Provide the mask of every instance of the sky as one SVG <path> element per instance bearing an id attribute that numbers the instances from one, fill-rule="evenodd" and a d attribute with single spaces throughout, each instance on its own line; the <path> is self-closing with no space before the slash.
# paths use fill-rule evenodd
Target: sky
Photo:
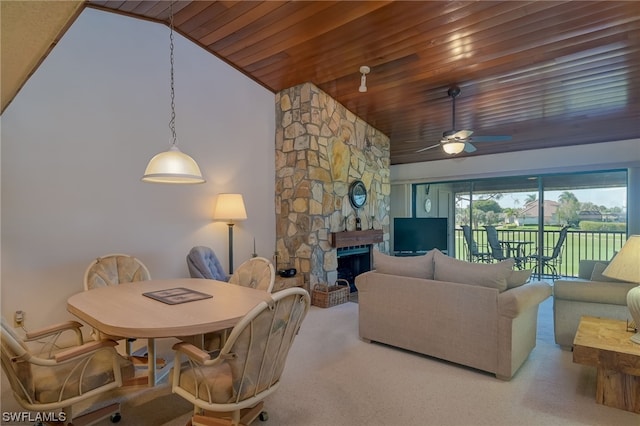
<path id="1" fill-rule="evenodd" d="M 587 189 L 568 191 L 575 195 L 579 202 L 583 203 L 587 202 L 591 202 L 599 206 L 603 205 L 608 208 L 617 207 L 626 208 L 626 203 L 627 193 L 626 188 L 601 188 L 597 189 Z M 527 194 L 519 193 L 514 193 L 503 196 L 498 202 L 503 208 L 508 207 L 514 208 L 524 206 Z M 558 197 L 563 191 L 547 191 L 544 198 L 548 200 L 558 201 Z"/>

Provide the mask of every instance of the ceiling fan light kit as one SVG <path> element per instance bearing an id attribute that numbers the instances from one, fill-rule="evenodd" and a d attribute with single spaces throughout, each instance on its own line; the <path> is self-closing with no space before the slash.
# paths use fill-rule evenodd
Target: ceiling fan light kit
<path id="1" fill-rule="evenodd" d="M 445 141 L 443 142 L 442 143 L 442 147 L 444 151 L 448 154 L 452 155 L 461 153 L 465 148 L 465 144 L 464 142 L 452 141 Z"/>
<path id="2" fill-rule="evenodd" d="M 366 80 L 366 76 L 370 71 L 370 67 L 366 66 L 362 66 L 360 67 L 361 77 L 361 81 L 359 89 L 359 93 L 360 91 L 362 93 L 367 92 Z"/>
<path id="3" fill-rule="evenodd" d="M 415 152 L 422 152 L 440 146 L 447 154 L 454 155 L 463 152 L 471 153 L 476 151 L 475 145 L 471 144 L 473 131 L 471 130 L 455 130 L 455 98 L 461 93 L 461 89 L 456 85 L 449 87 L 447 94 L 452 100 L 452 130 L 443 132 L 443 136 L 439 144 L 430 146 L 418 150 Z M 476 142 L 506 141 L 511 140 L 511 136 L 482 136 L 477 138 Z"/>

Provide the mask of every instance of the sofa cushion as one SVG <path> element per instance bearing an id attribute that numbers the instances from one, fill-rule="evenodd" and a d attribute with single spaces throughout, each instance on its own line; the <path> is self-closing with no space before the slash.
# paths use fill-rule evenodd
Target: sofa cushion
<path id="1" fill-rule="evenodd" d="M 434 279 L 440 281 L 452 282 L 483 286 L 496 289 L 501 292 L 507 289 L 507 279 L 511 274 L 514 263 L 514 259 L 509 259 L 493 264 L 485 264 L 473 263 L 456 259 L 445 255 L 438 250 L 434 250 Z"/>
<path id="2" fill-rule="evenodd" d="M 513 270 L 507 278 L 507 289 L 518 287 L 525 284 L 529 279 L 532 273 L 532 270 Z"/>
<path id="3" fill-rule="evenodd" d="M 607 267 L 609 262 L 597 262 L 594 266 L 590 279 L 591 281 L 606 282 L 625 282 L 627 281 L 620 280 L 613 278 L 608 277 L 602 274 Z"/>
<path id="4" fill-rule="evenodd" d="M 417 278 L 434 279 L 433 255 L 434 256 L 433 250 L 426 253 L 425 255 L 404 257 L 392 256 L 382 253 L 375 248 L 373 251 L 373 267 L 377 272 L 385 274 L 412 277 Z"/>

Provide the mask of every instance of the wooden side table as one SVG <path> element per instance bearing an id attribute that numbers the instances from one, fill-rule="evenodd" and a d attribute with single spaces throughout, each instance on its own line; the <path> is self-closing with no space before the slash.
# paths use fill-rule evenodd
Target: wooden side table
<path id="1" fill-rule="evenodd" d="M 304 288 L 308 291 L 305 286 L 304 278 L 304 274 L 298 274 L 292 277 L 282 277 L 276 274 L 274 285 L 272 292 L 276 292 L 282 290 L 293 287 L 300 287 Z"/>
<path id="2" fill-rule="evenodd" d="M 573 354 L 573 362 L 585 365 L 597 367 L 596 392 L 596 402 L 605 405 L 633 412 L 640 413 L 640 345 L 631 342 L 630 337 L 634 334 L 626 330 L 626 321 L 584 316 L 581 319 L 574 341 Z"/>

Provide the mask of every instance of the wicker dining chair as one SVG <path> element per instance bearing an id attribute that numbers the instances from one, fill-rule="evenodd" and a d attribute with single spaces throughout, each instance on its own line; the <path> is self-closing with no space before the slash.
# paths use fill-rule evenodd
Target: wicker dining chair
<path id="1" fill-rule="evenodd" d="M 102 256 L 95 259 L 88 265 L 84 275 L 84 287 L 85 291 L 102 287 L 133 283 L 152 279 L 151 275 L 144 263 L 135 257 L 127 254 L 117 253 Z M 95 340 L 107 338 L 115 340 L 125 340 L 125 349 L 127 356 L 137 358 L 141 367 L 148 363 L 147 352 L 148 346 L 140 348 L 134 354 L 132 350 L 132 344 L 136 339 L 118 336 L 114 336 L 106 335 L 95 328 L 91 333 Z M 163 366 L 167 363 L 162 359 L 158 358 L 155 361 L 158 366 Z"/>
<path id="2" fill-rule="evenodd" d="M 232 330 L 222 349 L 213 353 L 204 351 L 189 343 L 183 342 L 174 345 L 175 357 L 172 385 L 173 392 L 194 404 L 194 415 L 191 421 L 192 425 L 248 425 L 258 417 L 265 421 L 268 415 L 263 411 L 264 399 L 278 389 L 289 351 L 309 308 L 310 302 L 309 294 L 302 288 L 291 288 L 274 293 L 270 302 L 263 301 L 247 314 Z"/>
<path id="3" fill-rule="evenodd" d="M 62 410 L 62 414 L 57 412 L 56 419 L 65 424 L 90 424 L 110 416 L 112 423 L 120 420 L 120 403 L 114 403 L 95 409 L 90 409 L 74 419 L 72 405 L 87 401 L 91 402 L 97 396 L 121 386 L 124 380 L 134 376 L 132 363 L 118 354 L 114 347 L 118 344 L 112 340 L 103 340 L 84 343 L 80 329 L 83 325 L 73 320 L 26 333 L 26 338 L 22 338 L 2 316 L 1 321 L 1 358 L 2 368 L 8 379 L 15 399 L 25 410 L 40 412 L 51 412 Z M 61 335 L 66 332 L 74 334 L 75 345 L 59 349 L 57 343 Z"/>

